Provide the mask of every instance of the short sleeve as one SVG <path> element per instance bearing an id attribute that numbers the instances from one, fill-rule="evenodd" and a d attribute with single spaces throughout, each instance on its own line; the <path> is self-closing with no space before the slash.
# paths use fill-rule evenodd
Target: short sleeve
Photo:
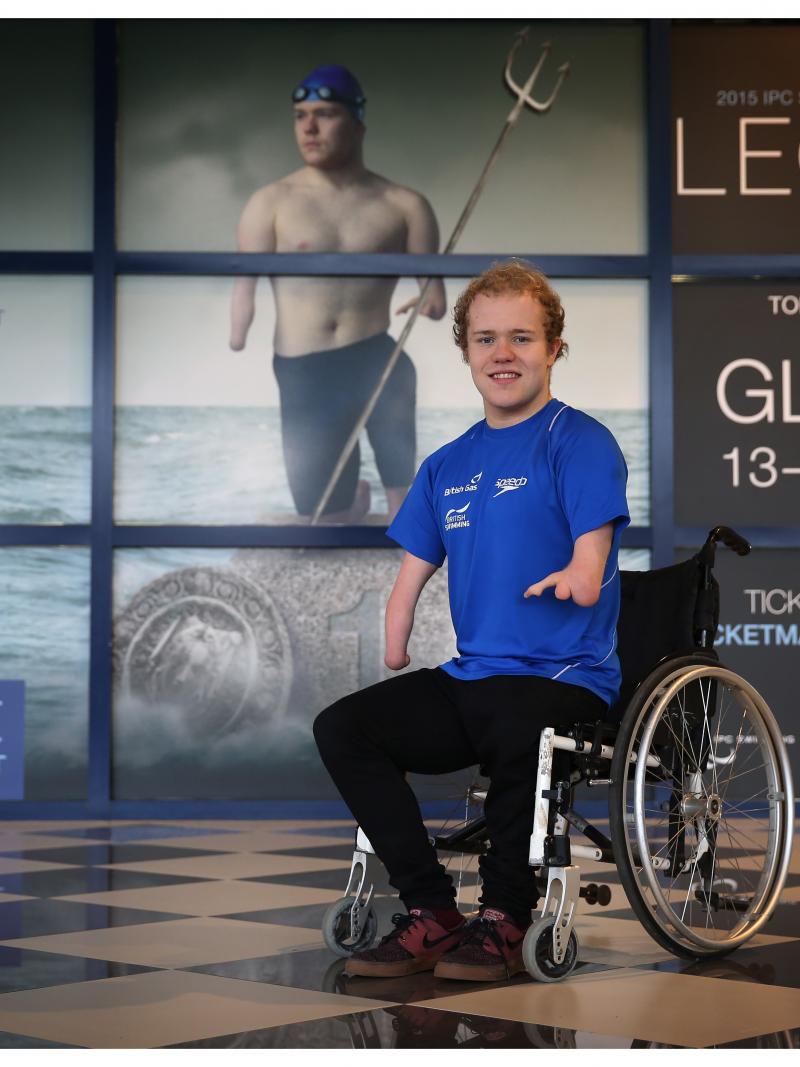
<path id="1" fill-rule="evenodd" d="M 446 556 L 446 552 L 439 527 L 434 501 L 432 471 L 429 459 L 423 462 L 401 507 L 387 531 L 388 536 L 411 554 L 438 567 L 442 565 Z"/>
<path id="2" fill-rule="evenodd" d="M 569 525 L 573 542 L 582 535 L 611 522 L 617 535 L 631 522 L 626 498 L 627 468 L 623 455 L 612 433 L 599 422 L 578 412 L 571 412 L 572 418 L 557 421 L 555 429 L 557 436 L 552 452 L 554 471 L 560 500 Z"/>

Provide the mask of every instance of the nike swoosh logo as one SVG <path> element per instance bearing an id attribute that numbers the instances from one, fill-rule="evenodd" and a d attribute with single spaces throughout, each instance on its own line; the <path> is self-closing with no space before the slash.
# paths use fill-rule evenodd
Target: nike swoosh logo
<path id="1" fill-rule="evenodd" d="M 435 947 L 453 936 L 456 930 L 447 932 L 444 936 L 437 939 L 431 940 L 427 934 L 424 936 L 422 944 L 424 948 L 429 949 Z"/>

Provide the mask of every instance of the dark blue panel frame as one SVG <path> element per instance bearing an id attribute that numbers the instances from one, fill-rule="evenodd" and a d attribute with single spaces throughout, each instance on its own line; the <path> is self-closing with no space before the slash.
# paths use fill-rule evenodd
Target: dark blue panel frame
<path id="1" fill-rule="evenodd" d="M 91 595 L 88 806 L 90 815 L 107 810 L 111 793 L 111 735 L 112 667 L 110 652 L 112 636 L 112 594 L 113 454 L 115 365 L 115 239 L 117 81 L 117 34 L 113 19 L 96 23 L 94 56 L 95 72 L 94 246 L 93 283 L 93 353 Z"/>
<path id="2" fill-rule="evenodd" d="M 0 273 L 93 275 L 92 517 L 90 526 L 0 526 L 0 545 L 86 545 L 91 547 L 91 668 L 88 793 L 86 802 L 0 802 L 0 816 L 51 818 L 325 817 L 344 813 L 339 802 L 166 800 L 114 801 L 111 795 L 111 670 L 113 549 L 117 547 L 391 547 L 382 527 L 128 526 L 113 523 L 113 461 L 115 285 L 119 275 L 233 275 L 246 273 L 312 275 L 384 275 L 469 277 L 509 254 L 430 256 L 356 254 L 346 255 L 116 252 L 115 239 L 117 84 L 117 27 L 113 19 L 95 22 L 95 133 L 94 246 L 90 253 L 0 252 Z M 629 529 L 622 540 L 625 547 L 651 547 L 655 566 L 672 563 L 674 547 L 700 545 L 707 531 L 698 527 L 673 526 L 672 395 L 672 279 L 677 274 L 691 281 L 725 277 L 800 277 L 800 256 L 671 256 L 670 21 L 653 19 L 646 23 L 646 92 L 648 253 L 636 256 L 573 256 L 521 253 L 553 277 L 620 279 L 640 278 L 649 281 L 649 380 L 651 431 L 651 526 Z M 765 547 L 800 547 L 800 534 L 788 529 L 742 529 L 752 544 Z"/>

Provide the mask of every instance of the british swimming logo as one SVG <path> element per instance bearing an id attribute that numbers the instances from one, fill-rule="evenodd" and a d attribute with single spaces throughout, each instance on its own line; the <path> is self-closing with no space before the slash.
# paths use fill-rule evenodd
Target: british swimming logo
<path id="1" fill-rule="evenodd" d="M 465 528 L 470 526 L 470 521 L 464 516 L 472 501 L 470 501 L 459 509 L 449 509 L 445 515 L 445 531 L 461 528 Z"/>
<path id="2" fill-rule="evenodd" d="M 499 491 L 493 495 L 493 499 L 507 492 L 519 489 L 527 484 L 528 478 L 524 477 L 514 477 L 500 478 L 496 481 L 495 486 Z"/>
<path id="3" fill-rule="evenodd" d="M 469 492 L 477 490 L 479 481 L 480 481 L 482 475 L 482 471 L 472 477 L 468 484 L 457 486 L 452 486 L 445 489 L 443 495 L 446 496 L 458 494 L 465 492 Z"/>

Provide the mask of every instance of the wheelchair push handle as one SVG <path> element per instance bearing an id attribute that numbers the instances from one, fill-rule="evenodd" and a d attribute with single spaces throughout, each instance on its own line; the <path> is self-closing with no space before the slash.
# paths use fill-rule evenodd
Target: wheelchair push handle
<path id="1" fill-rule="evenodd" d="M 701 561 L 709 567 L 713 567 L 715 558 L 716 544 L 721 542 L 740 556 L 746 556 L 751 550 L 751 545 L 740 535 L 730 527 L 721 525 L 713 528 L 709 533 L 707 539 L 700 552 Z"/>

